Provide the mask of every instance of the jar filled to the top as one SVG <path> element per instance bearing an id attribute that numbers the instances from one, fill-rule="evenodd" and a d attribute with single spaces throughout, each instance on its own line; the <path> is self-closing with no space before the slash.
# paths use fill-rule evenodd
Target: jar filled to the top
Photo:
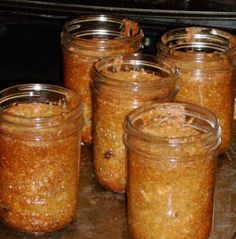
<path id="1" fill-rule="evenodd" d="M 190 104 L 180 103 L 156 103 L 143 106 L 129 114 L 126 121 L 125 136 L 125 141 L 127 148 L 127 166 L 128 170 L 127 187 L 128 224 L 132 238 L 153 239 L 159 238 L 172 239 L 205 239 L 209 238 L 212 224 L 212 220 L 216 167 L 216 158 L 221 140 L 221 134 L 219 125 L 216 116 L 211 112 L 202 107 Z"/>
<path id="2" fill-rule="evenodd" d="M 140 106 L 154 102 L 168 102 L 173 100 L 178 91 L 176 69 L 171 65 L 167 64 L 155 57 L 142 54 L 130 54 L 120 57 L 113 57 L 103 58 L 95 64 L 91 85 L 93 96 L 93 161 L 94 171 L 97 179 L 101 185 L 113 191 L 123 193 L 126 189 L 126 149 L 123 141 L 124 133 L 124 123 L 127 115 L 132 111 Z"/>
<path id="3" fill-rule="evenodd" d="M 236 38 L 229 33 L 216 29 L 196 27 L 189 27 L 187 28 L 175 29 L 168 32 L 163 35 L 157 45 L 159 55 L 174 63 L 179 69 L 179 83 L 180 89 L 175 101 L 193 103 L 205 107 L 214 112 L 219 119 L 222 130 L 222 137 L 221 152 L 223 152 L 229 148 L 231 142 L 233 126 L 233 82 L 234 78 L 233 69 L 233 65 L 230 60 L 228 52 L 236 45 Z"/>
<path id="4" fill-rule="evenodd" d="M 63 50 L 63 67 L 64 83 L 66 87 L 73 90 L 80 95 L 84 104 L 84 118 L 85 120 L 82 132 L 82 141 L 87 144 L 92 143 L 92 136 L 91 132 L 92 126 L 92 116 L 91 95 L 89 83 L 91 79 L 91 71 L 95 63 L 101 58 L 108 56 L 113 56 L 136 52 L 140 50 L 142 43 L 143 34 L 138 24 L 134 21 L 117 17 L 105 15 L 95 15 L 91 16 L 87 16 L 77 17 L 66 22 L 63 28 L 61 36 L 61 42 Z"/>
<path id="5" fill-rule="evenodd" d="M 72 91 L 58 86 L 42 84 L 23 84 L 8 88 L 0 92 L 0 207 L 0 220 L 5 224 L 11 228 L 26 232 L 46 233 L 61 229 L 71 222 L 76 216 L 78 201 L 78 194 L 80 151 L 80 139 L 82 124 L 82 103 L 78 96 Z"/>

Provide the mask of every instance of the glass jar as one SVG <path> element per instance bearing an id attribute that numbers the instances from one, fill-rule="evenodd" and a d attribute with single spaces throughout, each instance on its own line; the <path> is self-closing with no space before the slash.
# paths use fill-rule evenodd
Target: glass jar
<path id="1" fill-rule="evenodd" d="M 233 73 L 234 75 L 233 79 L 234 77 L 233 85 L 233 89 L 234 99 L 236 96 L 236 45 L 235 47 L 230 49 L 228 53 L 229 58 L 231 63 L 233 66 L 233 71 L 234 69 Z"/>
<path id="2" fill-rule="evenodd" d="M 202 107 L 194 105 L 181 103 L 158 103 L 141 107 L 130 114 L 127 119 L 126 124 L 126 133 L 125 140 L 128 150 L 128 180 L 127 187 L 128 209 L 128 220 L 129 228 L 132 238 L 153 239 L 160 238 L 171 239 L 175 238 L 188 239 L 205 239 L 209 238 L 212 224 L 212 219 L 214 188 L 216 165 L 216 156 L 221 141 L 218 121 L 214 114 Z"/>
<path id="3" fill-rule="evenodd" d="M 197 104 L 204 107 L 214 112 L 219 119 L 222 130 L 222 137 L 221 152 L 223 152 L 229 148 L 231 142 L 233 127 L 233 86 L 233 66 L 228 55 L 229 50 L 236 45 L 236 38 L 228 33 L 217 29 L 194 27 L 175 29 L 164 34 L 157 46 L 159 54 L 175 64 L 179 70 L 179 83 L 180 89 L 175 101 Z"/>
<path id="4" fill-rule="evenodd" d="M 85 118 L 84 126 L 82 130 L 82 141 L 86 144 L 92 144 L 92 112 L 91 114 L 92 107 L 90 86 L 89 86 L 91 78 L 91 71 L 95 62 L 102 57 L 120 55 L 118 54 L 133 53 L 139 51 L 141 47 L 141 43 L 143 36 L 142 32 L 139 26 L 136 22 L 130 20 L 112 16 L 102 15 L 95 15 L 91 16 L 84 16 L 75 18 L 66 22 L 63 28 L 61 36 L 61 42 L 63 50 L 63 63 L 64 83 L 66 87 L 73 90 L 80 95 L 84 104 L 84 120 Z"/>
<path id="5" fill-rule="evenodd" d="M 93 163 L 96 176 L 101 185 L 115 192 L 125 192 L 126 186 L 126 152 L 123 140 L 124 132 L 124 122 L 126 117 L 129 112 L 144 104 L 156 101 L 171 101 L 175 96 L 177 92 L 177 87 L 176 83 L 177 77 L 175 69 L 159 60 L 155 57 L 139 54 L 134 55 L 128 55 L 121 57 L 115 57 L 105 58 L 96 63 L 94 69 L 93 78 L 91 83 L 93 94 Z"/>
<path id="6" fill-rule="evenodd" d="M 14 229 L 27 232 L 50 232 L 60 229 L 72 221 L 76 213 L 77 207 L 78 183 L 78 165 L 80 158 L 80 138 L 82 122 L 82 106 L 79 97 L 73 92 L 62 87 L 43 84 L 25 84 L 13 86 L 0 92 L 0 217 L 4 224 Z"/>

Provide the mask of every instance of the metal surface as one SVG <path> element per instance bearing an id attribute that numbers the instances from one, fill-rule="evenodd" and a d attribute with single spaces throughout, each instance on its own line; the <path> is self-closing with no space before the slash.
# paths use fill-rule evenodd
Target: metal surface
<path id="1" fill-rule="evenodd" d="M 181 19 L 183 18 L 199 20 L 213 20 L 230 21 L 236 18 L 236 3 L 232 2 L 230 6 L 226 1 L 221 1 L 221 5 L 215 3 L 217 0 L 206 1 L 202 0 L 185 0 L 181 1 L 169 0 L 118 0 L 114 1 L 104 0 L 105 1 L 97 0 L 83 0 L 79 1 L 73 0 L 47 0 L 43 1 L 27 0 L 0 0 L 0 12 L 7 12 L 16 13 L 24 15 L 36 15 L 44 17 L 60 18 L 73 15 L 92 14 L 96 11 L 96 13 L 105 13 L 122 15 L 127 16 L 128 13 L 130 17 L 135 17 L 147 19 L 150 18 L 155 20 L 159 20 L 163 18 L 171 20 Z"/>
<path id="2" fill-rule="evenodd" d="M 144 12 L 151 13 L 180 14 L 185 14 L 189 15 L 194 14 L 198 15 L 200 14 L 216 16 L 219 15 L 235 15 L 236 3 L 232 0 L 225 1 L 223 0 L 211 0 L 207 1 L 201 0 L 184 0 L 180 1 L 176 0 L 112 0 L 114 1 L 106 0 L 95 0 L 80 0 L 79 2 L 76 0 L 47 0 L 43 1 L 33 0 L 0 0 L 0 4 L 3 6 L 11 6 L 16 8 L 20 8 L 45 9 L 47 8 L 53 10 L 52 8 L 57 11 L 63 8 L 64 11 L 69 10 L 73 11 L 72 7 L 76 9 L 73 10 L 84 9 L 88 9 L 109 10 L 118 11 L 122 9 L 128 12 L 136 12 L 140 11 L 140 13 Z"/>
<path id="3" fill-rule="evenodd" d="M 126 200 L 125 195 L 113 193 L 104 189 L 98 185 L 92 171 L 91 152 L 89 148 L 84 147 L 82 154 L 79 197 L 79 207 L 76 218 L 71 224 L 61 231 L 39 236 L 35 235 L 29 235 L 11 230 L 0 224 L 0 238 L 3 239 L 65 239 L 92 239 L 96 238 L 103 239 L 129 239 L 126 217 Z M 236 157 L 234 156 L 230 159 L 219 159 L 215 195 L 214 222 L 213 232 L 210 239 L 235 239 L 234 235 L 236 231 Z M 236 135 L 234 135 L 234 142 L 232 145 L 235 149 L 236 143 Z"/>

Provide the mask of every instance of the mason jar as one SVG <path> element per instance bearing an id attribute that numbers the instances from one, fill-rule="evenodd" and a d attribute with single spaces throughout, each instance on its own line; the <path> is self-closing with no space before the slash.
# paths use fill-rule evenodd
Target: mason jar
<path id="1" fill-rule="evenodd" d="M 128 223 L 131 236 L 135 239 L 153 239 L 160 238 L 171 239 L 175 238 L 188 239 L 205 239 L 209 238 L 212 224 L 213 202 L 216 166 L 216 158 L 221 141 L 219 124 L 215 115 L 209 111 L 202 107 L 194 105 L 182 103 L 156 103 L 141 107 L 129 114 L 126 123 L 126 130 L 125 141 L 128 151 L 128 178 L 127 182 L 128 218 Z"/>
<path id="2" fill-rule="evenodd" d="M 43 84 L 23 84 L 8 88 L 0 92 L 0 218 L 4 224 L 14 229 L 26 232 L 38 232 L 42 233 L 58 230 L 70 223 L 75 216 L 77 208 L 78 190 L 78 175 L 80 156 L 80 147 L 82 119 L 82 105 L 78 96 L 73 92 L 62 87 Z"/>
<path id="3" fill-rule="evenodd" d="M 71 19 L 65 23 L 61 35 L 61 42 L 63 50 L 63 67 L 64 83 L 66 87 L 73 90 L 80 95 L 84 104 L 84 120 L 85 118 L 84 126 L 82 130 L 82 140 L 84 144 L 92 144 L 92 105 L 90 86 L 89 86 L 91 78 L 91 71 L 95 63 L 102 57 L 120 55 L 118 54 L 133 53 L 139 51 L 142 45 L 143 34 L 138 24 L 134 21 L 113 16 L 103 15 L 94 15 L 90 16 L 82 16 Z"/>
<path id="4" fill-rule="evenodd" d="M 174 67 L 164 63 L 156 58 L 148 55 L 136 54 L 124 56 L 104 58 L 96 63 L 94 69 L 91 85 L 93 96 L 93 163 L 96 176 L 101 185 L 115 192 L 125 192 L 126 186 L 126 149 L 123 141 L 124 131 L 124 122 L 127 114 L 141 105 L 156 101 L 164 102 L 173 100 L 177 92 L 178 88 L 176 82 L 177 78 L 177 74 Z"/>
<path id="5" fill-rule="evenodd" d="M 228 53 L 228 54 L 230 61 L 233 66 L 234 72 L 233 70 L 234 77 L 233 77 L 234 79 L 233 84 L 233 88 L 234 100 L 236 96 L 236 45 L 235 47 L 230 49 Z M 234 102 L 234 107 L 235 105 L 235 100 Z"/>
<path id="6" fill-rule="evenodd" d="M 219 119 L 222 130 L 222 137 L 221 152 L 225 152 L 229 147 L 231 142 L 233 129 L 233 108 L 234 103 L 233 88 L 233 80 L 234 76 L 233 71 L 233 67 L 228 53 L 236 44 L 236 38 L 232 35 L 226 32 L 217 29 L 194 27 L 187 27 L 189 28 L 174 29 L 164 34 L 161 38 L 157 46 L 159 55 L 174 63 L 179 69 L 179 83 L 180 89 L 175 101 L 197 104 L 204 107 L 214 112 Z"/>

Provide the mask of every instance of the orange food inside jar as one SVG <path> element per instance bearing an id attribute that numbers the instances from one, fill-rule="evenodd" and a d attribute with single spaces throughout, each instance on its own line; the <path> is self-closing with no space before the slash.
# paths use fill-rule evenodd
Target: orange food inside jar
<path id="1" fill-rule="evenodd" d="M 129 115 L 126 125 L 126 143 L 128 150 L 128 186 L 127 190 L 128 204 L 128 220 L 129 228 L 132 238 L 139 239 L 149 239 L 162 238 L 171 239 L 175 238 L 188 239 L 205 239 L 209 237 L 211 231 L 212 221 L 214 191 L 216 164 L 216 157 L 220 143 L 220 131 L 216 117 L 210 112 L 196 106 L 185 104 L 168 103 L 164 104 L 155 104 L 140 108 Z"/>
<path id="2" fill-rule="evenodd" d="M 71 222 L 75 216 L 77 210 L 78 196 L 78 176 L 80 147 L 79 147 L 82 118 L 81 106 L 77 97 L 71 92 L 56 86 L 49 87 L 45 90 L 44 85 L 25 85 L 18 87 L 10 88 L 4 91 L 0 92 L 0 96 L 7 95 L 18 90 L 22 93 L 22 98 L 18 98 L 17 93 L 14 99 L 15 103 L 10 103 L 1 111 L 0 142 L 0 160 L 1 164 L 0 171 L 0 219 L 8 226 L 14 229 L 27 232 L 39 232 L 43 233 L 58 230 L 62 228 Z M 51 94 L 58 98 L 62 96 L 61 100 L 43 102 L 39 99 L 45 92 L 49 95 Z M 0 100 L 0 105 L 8 104 L 8 100 Z M 32 99 L 34 93 L 38 98 L 35 103 Z"/>
<path id="3" fill-rule="evenodd" d="M 94 16 L 86 16 L 73 19 L 66 23 L 63 29 L 61 37 L 63 50 L 63 67 L 64 83 L 66 87 L 75 91 L 80 95 L 84 103 L 84 116 L 85 122 L 82 131 L 82 140 L 84 144 L 92 144 L 92 103 L 90 87 L 91 76 L 91 72 L 94 65 L 99 59 L 108 56 L 113 56 L 136 52 L 140 49 L 143 36 L 142 32 L 138 24 L 132 20 L 109 16 L 102 15 Z"/>
<path id="4" fill-rule="evenodd" d="M 179 92 L 176 98 L 176 101 L 196 104 L 205 107 L 215 113 L 219 119 L 222 130 L 222 138 L 221 151 L 222 153 L 229 149 L 232 140 L 233 122 L 234 95 L 233 88 L 234 80 L 233 65 L 231 62 L 228 52 L 236 45 L 236 38 L 231 34 L 216 29 L 195 27 L 190 27 L 183 29 L 176 29 L 166 33 L 162 36 L 161 40 L 158 44 L 158 48 L 159 54 L 167 58 L 167 60 L 173 62 L 179 70 Z"/>
<path id="5" fill-rule="evenodd" d="M 126 189 L 127 173 L 126 150 L 123 139 L 124 135 L 124 124 L 126 116 L 133 110 L 140 106 L 156 101 L 163 102 L 172 100 L 175 96 L 177 92 L 176 77 L 175 69 L 154 57 L 140 54 L 130 55 L 120 57 L 112 57 L 100 60 L 95 66 L 91 85 L 93 94 L 93 164 L 95 173 L 98 180 L 101 185 L 113 191 L 123 193 Z"/>

